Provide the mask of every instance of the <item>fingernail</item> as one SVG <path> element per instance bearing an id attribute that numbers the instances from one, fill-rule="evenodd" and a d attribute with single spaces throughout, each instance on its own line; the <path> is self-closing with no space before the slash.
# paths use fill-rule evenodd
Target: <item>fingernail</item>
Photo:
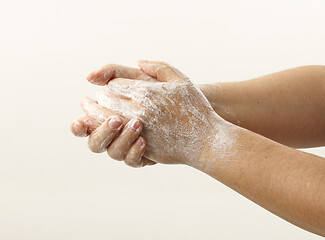
<path id="1" fill-rule="evenodd" d="M 144 145 L 144 141 L 143 141 L 142 137 L 141 137 L 137 139 L 135 144 L 140 147 Z"/>
<path id="2" fill-rule="evenodd" d="M 93 125 L 92 121 L 88 119 L 86 120 L 85 121 L 85 122 L 88 127 L 92 127 Z"/>
<path id="3" fill-rule="evenodd" d="M 132 119 L 129 126 L 131 127 L 129 127 L 131 131 L 135 132 L 136 131 L 140 128 L 140 121 L 137 119 Z"/>
<path id="4" fill-rule="evenodd" d="M 77 121 L 76 123 L 75 121 L 73 128 L 74 126 L 75 131 L 77 132 L 79 136 L 83 136 L 84 134 L 84 128 L 81 123 Z"/>
<path id="5" fill-rule="evenodd" d="M 96 71 L 95 71 L 91 73 L 87 76 L 87 80 L 90 81 L 94 78 L 94 76 L 96 73 Z"/>
<path id="6" fill-rule="evenodd" d="M 101 78 L 100 77 L 96 77 L 96 78 L 89 79 L 88 81 L 91 83 L 95 84 L 99 84 L 101 82 Z"/>
<path id="7" fill-rule="evenodd" d="M 114 129 L 118 129 L 122 124 L 122 122 L 120 118 L 116 116 L 114 116 L 109 120 L 108 124 L 110 128 Z"/>

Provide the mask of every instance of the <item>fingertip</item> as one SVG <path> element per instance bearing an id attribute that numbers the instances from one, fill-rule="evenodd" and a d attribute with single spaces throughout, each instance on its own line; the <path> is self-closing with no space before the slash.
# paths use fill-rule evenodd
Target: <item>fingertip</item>
<path id="1" fill-rule="evenodd" d="M 76 122 L 71 123 L 70 127 L 71 131 L 75 136 L 79 137 L 83 137 L 87 136 L 87 128 L 88 128 L 83 122 L 79 121 L 74 121 Z"/>
<path id="2" fill-rule="evenodd" d="M 96 85 L 105 86 L 113 77 L 114 79 L 117 70 L 120 70 L 121 66 L 114 64 L 108 64 L 96 71 L 94 71 L 88 75 L 87 80 L 91 83 Z"/>
<path id="3" fill-rule="evenodd" d="M 87 101 L 87 97 L 86 96 L 82 96 L 84 97 L 81 97 L 80 101 L 80 105 L 83 106 L 84 106 L 86 101 Z"/>
<path id="4" fill-rule="evenodd" d="M 109 117 L 106 121 L 106 125 L 112 129 L 116 130 L 120 130 L 123 124 L 123 122 L 119 116 L 113 116 Z"/>
<path id="5" fill-rule="evenodd" d="M 101 124 L 95 120 L 91 118 L 87 118 L 89 119 L 85 119 L 84 122 L 87 127 L 87 135 L 89 135 L 95 130 L 99 127 L 100 127 Z"/>
<path id="6" fill-rule="evenodd" d="M 107 81 L 105 81 L 105 74 L 104 72 L 104 76 L 103 78 L 101 70 L 97 71 L 94 71 L 87 76 L 88 83 L 89 82 L 93 84 L 103 86 L 107 84 Z"/>
<path id="7" fill-rule="evenodd" d="M 94 100 L 86 96 L 83 96 L 80 100 L 80 105 L 83 106 L 84 106 L 92 102 L 94 102 Z"/>
<path id="8" fill-rule="evenodd" d="M 135 145 L 141 148 L 144 148 L 146 146 L 146 142 L 144 138 L 144 137 L 141 136 L 136 140 Z"/>
<path id="9" fill-rule="evenodd" d="M 141 65 L 149 63 L 149 62 L 150 61 L 141 59 L 139 60 L 138 61 L 138 65 Z"/>
<path id="10" fill-rule="evenodd" d="M 129 149 L 124 159 L 125 163 L 129 166 L 134 167 L 142 167 L 146 164 L 144 164 L 142 156 L 143 156 L 146 150 L 146 144 L 145 139 L 141 136 L 140 135 L 133 143 Z"/>
<path id="11" fill-rule="evenodd" d="M 149 61 L 147 60 L 138 60 L 138 65 L 140 69 L 144 72 L 148 72 L 148 65 Z"/>
<path id="12" fill-rule="evenodd" d="M 101 80 L 103 79 L 99 76 L 94 78 L 90 80 L 89 81 L 89 82 L 95 85 L 103 86 L 107 84 L 107 81 L 103 80 Z"/>
<path id="13" fill-rule="evenodd" d="M 139 134 L 141 133 L 139 132 L 141 132 L 143 128 L 143 124 L 141 120 L 137 118 L 132 118 L 127 124 L 128 129 L 132 132 Z"/>
<path id="14" fill-rule="evenodd" d="M 98 71 L 94 71 L 92 72 L 88 75 L 86 79 L 91 82 L 94 78 L 97 72 Z"/>

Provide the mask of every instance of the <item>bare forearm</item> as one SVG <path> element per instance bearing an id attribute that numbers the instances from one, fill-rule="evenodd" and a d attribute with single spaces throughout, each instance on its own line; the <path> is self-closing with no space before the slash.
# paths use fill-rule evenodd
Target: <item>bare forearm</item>
<path id="1" fill-rule="evenodd" d="M 210 102 L 216 112 L 226 120 L 267 137 L 283 144 L 293 147 L 313 147 L 325 145 L 325 66 L 306 66 L 275 73 L 257 78 L 249 81 L 226 83 L 220 83 L 212 85 L 201 85 L 200 88 Z"/>
<path id="2" fill-rule="evenodd" d="M 247 130 L 239 128 L 238 132 L 234 135 L 236 140 L 228 154 L 220 157 L 214 147 L 208 148 L 197 165 L 193 166 L 220 181 L 251 200 L 277 215 L 298 226 L 307 230 L 325 236 L 325 160 L 319 157 L 296 150 L 279 144 Z"/>

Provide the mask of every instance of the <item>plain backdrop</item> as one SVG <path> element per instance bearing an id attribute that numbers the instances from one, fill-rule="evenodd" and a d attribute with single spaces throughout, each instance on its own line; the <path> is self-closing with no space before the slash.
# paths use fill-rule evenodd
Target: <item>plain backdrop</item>
<path id="1" fill-rule="evenodd" d="M 195 84 L 245 80 L 292 67 L 313 64 L 325 64 L 325 0 L 278 0 L 268 1 L 248 0 L 244 1 L 224 0 L 179 1 L 175 0 L 155 1 L 143 0 L 131 1 L 32 0 L 26 1 L 0 0 L 0 86 L 1 126 L 0 177 L 0 240 L 109 239 L 269 239 L 322 239 L 317 236 L 300 229 L 270 213 L 208 176 L 194 169 L 184 166 L 166 166 L 160 165 L 138 169 L 129 168 L 122 162 L 116 162 L 104 154 L 91 154 L 86 145 L 86 139 L 76 138 L 69 131 L 69 123 L 81 114 L 79 99 L 84 95 L 93 96 L 97 88 L 86 81 L 87 74 L 107 63 L 116 63 L 135 66 L 138 59 L 160 60 L 169 62 L 189 76 Z M 324 157 L 324 148 L 307 150 Z"/>

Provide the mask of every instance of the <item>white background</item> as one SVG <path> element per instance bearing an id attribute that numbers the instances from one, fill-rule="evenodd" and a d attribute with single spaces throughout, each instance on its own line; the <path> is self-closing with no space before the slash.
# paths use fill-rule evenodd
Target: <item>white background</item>
<path id="1" fill-rule="evenodd" d="M 137 59 L 161 60 L 169 62 L 181 70 L 197 84 L 202 83 L 244 80 L 292 67 L 311 64 L 325 64 L 325 1 L 321 0 L 225 1 L 179 1 L 175 0 L 155 1 L 151 0 L 125 1 L 80 1 L 74 0 L 40 1 L 32 0 L 28 1 L 0 0 L 0 97 L 1 115 L 0 190 L 0 240 L 105 239 L 322 239 L 317 236 L 300 229 L 275 216 L 204 174 L 185 166 L 157 166 L 138 169 L 133 169 L 111 159 L 106 154 L 93 154 L 86 148 L 86 139 L 75 138 L 69 131 L 69 123 L 80 114 L 79 100 L 82 95 L 93 96 L 96 88 L 85 80 L 87 74 L 105 64 L 114 63 L 135 66 Z M 309 151 L 325 157 L 324 147 Z"/>

